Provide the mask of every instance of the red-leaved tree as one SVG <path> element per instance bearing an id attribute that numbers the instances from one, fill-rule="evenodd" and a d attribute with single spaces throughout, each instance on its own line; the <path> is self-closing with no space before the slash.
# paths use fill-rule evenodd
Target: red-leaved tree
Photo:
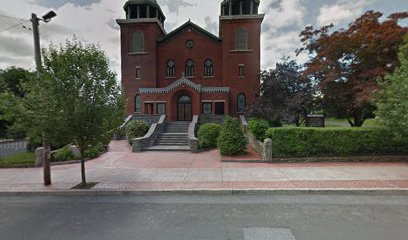
<path id="1" fill-rule="evenodd" d="M 325 26 L 319 29 L 315 29 L 311 26 L 306 27 L 300 35 L 304 47 L 297 50 L 297 54 L 304 52 L 309 53 L 310 59 L 306 66 L 304 74 L 318 82 L 324 98 L 325 109 L 331 114 L 347 118 L 351 126 L 362 126 L 366 118 L 370 116 L 375 108 L 371 101 L 374 93 L 379 89 L 378 80 L 393 71 L 399 64 L 397 55 L 399 47 L 403 41 L 404 37 L 408 32 L 408 28 L 400 25 L 398 21 L 408 17 L 408 12 L 395 13 L 387 17 L 383 22 L 379 19 L 384 15 L 380 12 L 368 11 L 349 25 L 347 29 L 342 29 L 332 32 L 333 25 Z"/>

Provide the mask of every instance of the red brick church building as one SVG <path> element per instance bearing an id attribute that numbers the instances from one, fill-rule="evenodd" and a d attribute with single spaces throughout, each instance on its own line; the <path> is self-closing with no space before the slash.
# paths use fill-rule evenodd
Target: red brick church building
<path id="1" fill-rule="evenodd" d="M 244 112 L 247 106 L 251 104 L 259 90 L 260 84 L 259 78 L 260 66 L 260 46 L 261 24 L 265 15 L 258 13 L 259 0 L 224 0 L 221 4 L 221 14 L 219 18 L 219 36 L 215 36 L 194 23 L 189 21 L 168 34 L 164 28 L 165 16 L 156 0 L 129 0 L 125 4 L 126 19 L 117 19 L 121 29 L 122 87 L 127 103 L 126 111 L 129 115 L 136 114 L 167 114 L 169 121 L 191 121 L 193 115 L 237 115 Z"/>

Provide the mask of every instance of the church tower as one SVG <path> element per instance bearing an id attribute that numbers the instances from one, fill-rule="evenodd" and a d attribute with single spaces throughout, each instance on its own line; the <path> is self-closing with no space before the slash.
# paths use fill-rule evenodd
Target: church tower
<path id="1" fill-rule="evenodd" d="M 223 85 L 231 87 L 230 102 L 230 112 L 239 113 L 246 111 L 243 106 L 248 106 L 255 100 L 255 93 L 259 93 L 260 82 L 259 78 L 260 72 L 260 48 L 261 24 L 264 18 L 264 14 L 258 14 L 260 0 L 224 0 L 221 4 L 220 29 L 220 37 L 223 41 L 223 76 L 228 76 L 223 78 Z"/>
<path id="2" fill-rule="evenodd" d="M 164 27 L 165 17 L 161 9 L 156 0 L 129 0 L 125 3 L 124 8 L 126 15 L 126 19 L 118 19 L 117 22 L 120 26 L 121 30 L 121 50 L 122 86 L 126 99 L 127 112 L 141 112 L 142 108 L 141 104 L 135 104 L 141 100 L 137 99 L 139 96 L 138 88 L 151 88 L 157 86 L 156 66 L 157 58 L 157 48 L 156 43 L 157 39 L 162 38 L 166 34 Z"/>

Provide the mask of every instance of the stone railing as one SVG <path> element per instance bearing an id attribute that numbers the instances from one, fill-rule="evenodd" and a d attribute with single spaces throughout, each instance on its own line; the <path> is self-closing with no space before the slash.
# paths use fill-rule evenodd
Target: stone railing
<path id="1" fill-rule="evenodd" d="M 142 114 L 140 115 L 136 114 L 132 116 L 131 120 L 140 120 L 145 122 L 149 124 L 149 125 L 154 124 L 159 122 L 162 115 L 146 115 Z"/>
<path id="2" fill-rule="evenodd" d="M 132 151 L 135 152 L 140 152 L 144 150 L 144 148 L 148 147 L 153 146 L 156 141 L 157 137 L 164 132 L 165 126 L 166 128 L 167 122 L 166 115 L 161 115 L 159 120 L 157 123 L 153 123 L 150 128 L 148 132 L 144 137 L 132 139 Z"/>
<path id="3" fill-rule="evenodd" d="M 27 152 L 28 142 L 27 140 L 0 140 L 0 157 L 3 157 L 12 155 L 20 153 L 24 153 Z"/>
<path id="4" fill-rule="evenodd" d="M 188 138 L 190 150 L 193 153 L 197 153 L 198 151 L 198 140 L 196 136 L 195 135 L 196 128 L 198 125 L 197 126 L 198 121 L 198 117 L 196 114 L 195 117 L 194 115 L 191 123 L 190 123 L 188 131 Z"/>
<path id="5" fill-rule="evenodd" d="M 271 162 L 272 160 L 272 141 L 271 139 L 267 139 L 263 142 L 258 141 L 253 134 L 249 131 L 248 124 L 245 117 L 246 116 L 240 115 L 241 127 L 242 125 L 243 130 L 249 141 L 249 142 L 257 153 L 261 156 L 263 161 L 267 162 Z"/>
<path id="6" fill-rule="evenodd" d="M 240 119 L 241 125 L 246 132 L 248 129 L 248 124 L 246 119 L 244 115 L 240 115 Z"/>

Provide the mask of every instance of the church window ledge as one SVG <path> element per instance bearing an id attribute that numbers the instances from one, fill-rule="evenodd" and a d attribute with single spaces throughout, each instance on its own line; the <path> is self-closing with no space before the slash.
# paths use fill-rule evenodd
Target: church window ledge
<path id="1" fill-rule="evenodd" d="M 176 79 L 176 77 L 167 77 L 165 78 L 171 80 L 172 79 Z"/>
<path id="2" fill-rule="evenodd" d="M 213 76 L 204 76 L 204 79 L 213 79 L 215 77 Z"/>
<path id="3" fill-rule="evenodd" d="M 147 55 L 150 53 L 148 52 L 131 52 L 127 54 L 130 56 L 139 55 Z"/>
<path id="4" fill-rule="evenodd" d="M 254 50 L 252 49 L 248 49 L 244 50 L 231 50 L 228 52 L 233 53 L 245 53 L 254 52 Z"/>

